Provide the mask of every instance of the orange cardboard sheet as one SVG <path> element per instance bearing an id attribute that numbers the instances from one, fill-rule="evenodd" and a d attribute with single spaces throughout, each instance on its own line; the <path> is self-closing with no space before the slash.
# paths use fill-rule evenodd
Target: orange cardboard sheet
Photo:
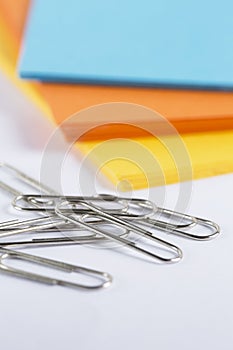
<path id="1" fill-rule="evenodd" d="M 233 129 L 233 93 L 191 91 L 165 90 L 120 87 L 88 86 L 68 85 L 44 83 L 40 85 L 40 90 L 50 105 L 57 123 L 60 124 L 70 116 L 79 111 L 94 105 L 112 102 L 122 102 L 139 104 L 151 109 L 166 117 L 179 133 L 184 133 Z M 86 139 L 144 136 L 144 132 L 140 128 L 134 129 L 126 125 L 116 128 L 104 125 L 106 127 L 96 129 L 86 135 Z M 87 120 L 78 122 L 70 128 L 66 126 L 63 130 L 69 139 L 70 132 L 77 130 L 82 132 L 83 123 L 91 128 L 97 120 Z M 146 124 L 149 128 L 153 127 L 154 119 L 146 120 L 142 119 L 138 122 L 143 128 Z M 132 123 L 126 117 L 123 123 Z M 104 119 L 100 121 L 104 124 L 110 122 Z"/>
<path id="2" fill-rule="evenodd" d="M 230 92 L 177 90 L 146 88 L 97 86 L 66 84 L 57 84 L 41 83 L 39 86 L 40 91 L 50 106 L 57 124 L 61 123 L 71 115 L 81 110 L 97 104 L 113 102 L 122 102 L 133 103 L 145 106 L 158 112 L 169 120 L 177 129 L 181 133 L 233 129 L 233 93 Z M 0 0 L 0 9 L 3 13 L 19 46 L 22 33 L 23 25 L 27 11 L 29 0 Z M 98 128 L 88 134 L 89 138 L 106 138 L 118 137 L 143 136 L 144 134 L 140 128 L 135 129 L 124 125 L 120 128 L 112 128 L 110 125 L 103 128 Z M 67 136 L 76 130 L 80 130 L 83 124 L 87 124 L 91 127 L 97 120 L 85 120 L 72 125 L 72 128 L 65 128 L 64 131 Z M 154 120 L 141 120 L 142 126 L 146 123 L 150 127 Z M 108 120 L 101 120 L 105 124 L 109 122 Z M 125 124 L 129 120 L 124 120 Z"/>

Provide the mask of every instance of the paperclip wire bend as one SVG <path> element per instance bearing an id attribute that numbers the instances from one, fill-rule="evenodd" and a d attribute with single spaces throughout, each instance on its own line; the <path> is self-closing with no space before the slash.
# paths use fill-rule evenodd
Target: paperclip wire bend
<path id="1" fill-rule="evenodd" d="M 67 206 L 75 204 L 71 202 L 66 200 L 67 201 L 61 201 L 57 206 L 55 210 L 57 215 L 77 225 L 93 232 L 104 236 L 120 243 L 135 251 L 139 252 L 152 258 L 166 263 L 173 262 L 178 262 L 183 256 L 182 252 L 180 248 L 172 244 L 157 237 L 152 236 L 150 232 L 112 215 L 106 213 L 85 202 L 81 204 L 93 210 L 93 215 L 109 222 L 115 223 L 118 226 L 127 228 L 128 230 L 144 237 L 151 241 L 161 244 L 163 247 L 167 248 L 172 252 L 174 256 L 168 257 L 162 256 L 140 247 L 134 242 L 126 238 L 116 236 L 116 235 L 96 228 L 83 221 L 82 219 L 83 218 L 90 217 L 90 214 L 80 215 L 82 218 L 78 219 L 71 216 L 73 214 L 72 209 L 67 210 Z M 65 214 L 62 207 L 65 206 Z"/>
<path id="2" fill-rule="evenodd" d="M 195 240 L 204 241 L 216 238 L 220 233 L 220 228 L 218 224 L 208 219 L 205 219 L 185 214 L 186 218 L 187 217 L 193 218 L 195 225 L 186 227 L 183 227 L 183 229 L 187 228 L 192 229 L 193 226 L 207 227 L 206 228 L 211 231 L 208 233 L 202 234 L 204 233 L 198 234 L 192 233 L 191 231 L 187 231 L 181 230 L 178 226 L 178 228 L 168 223 L 167 224 L 163 224 L 159 221 L 149 218 L 146 220 L 141 219 L 141 222 L 150 226 L 152 226 L 152 228 L 158 229 L 165 232 L 169 234 L 172 234 L 186 238 Z M 168 212 L 170 210 L 164 209 Z M 176 212 L 176 214 L 180 214 L 178 213 Z M 163 208 L 160 209 L 164 210 Z"/>
<path id="3" fill-rule="evenodd" d="M 0 253 L 2 254 L 0 257 L 0 271 L 19 277 L 51 285 L 58 285 L 77 288 L 88 290 L 92 290 L 105 288 L 111 285 L 112 281 L 112 277 L 109 273 L 91 269 L 86 267 L 78 266 L 54 260 L 41 257 L 29 254 L 16 251 L 12 251 L 8 249 L 0 247 Z M 71 282 L 64 280 L 49 277 L 33 273 L 10 267 L 3 262 L 4 260 L 11 258 L 16 258 L 21 260 L 30 262 L 67 272 L 73 272 L 82 274 L 87 275 L 91 277 L 96 281 L 96 279 L 100 280 L 101 282 L 88 285 L 89 284 L 84 284 Z"/>

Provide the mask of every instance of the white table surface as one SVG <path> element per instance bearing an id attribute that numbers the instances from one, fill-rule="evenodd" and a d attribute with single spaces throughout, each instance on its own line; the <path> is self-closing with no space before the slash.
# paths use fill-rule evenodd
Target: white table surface
<path id="1" fill-rule="evenodd" d="M 76 349 L 157 349 L 161 350 L 176 349 L 183 350 L 200 349 L 233 350 L 233 211 L 232 207 L 233 189 L 233 174 L 193 181 L 192 197 L 187 211 L 196 215 L 212 219 L 221 225 L 222 233 L 217 239 L 207 242 L 197 242 L 175 237 L 167 237 L 182 247 L 184 258 L 180 263 L 167 265 L 153 264 L 121 252 L 121 250 L 101 249 L 85 246 L 74 246 L 26 249 L 25 251 L 82 265 L 90 266 L 110 272 L 114 277 L 113 285 L 108 290 L 87 292 L 56 286 L 52 287 L 0 274 L 0 294 L 1 298 L 0 325 L 0 345 L 3 350 L 22 349 Z M 0 80 L 1 91 L 0 102 L 0 161 L 5 161 L 38 178 L 44 149 L 53 129 L 29 103 L 1 75 Z M 21 216 L 9 208 L 10 197 L 1 192 L 0 201 L 1 220 Z M 72 155 L 65 168 L 64 186 L 71 190 L 70 175 L 77 170 L 78 158 Z M 166 186 L 167 203 L 171 206 L 177 192 L 178 185 Z M 87 189 L 93 180 L 87 176 L 86 181 Z M 106 192 L 108 188 L 103 184 L 98 187 Z M 147 191 L 139 191 L 138 196 L 145 196 Z M 153 194 L 155 200 L 158 189 Z"/>

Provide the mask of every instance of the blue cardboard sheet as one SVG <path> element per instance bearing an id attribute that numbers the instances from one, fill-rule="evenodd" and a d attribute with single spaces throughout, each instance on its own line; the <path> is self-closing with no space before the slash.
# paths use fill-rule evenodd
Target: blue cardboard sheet
<path id="1" fill-rule="evenodd" d="M 233 89 L 233 0 L 227 0 L 216 1 L 210 0 L 145 0 L 141 1 L 125 0 L 34 0 L 31 7 L 25 34 L 19 65 L 19 72 L 21 77 L 29 79 L 36 79 L 47 81 L 119 85 L 183 87 L 215 89 Z"/>

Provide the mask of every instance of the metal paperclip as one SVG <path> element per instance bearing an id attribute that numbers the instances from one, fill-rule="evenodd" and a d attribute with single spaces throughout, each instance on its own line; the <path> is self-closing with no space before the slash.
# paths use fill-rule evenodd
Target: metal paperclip
<path id="1" fill-rule="evenodd" d="M 169 225 L 175 228 L 190 227 L 195 225 L 195 218 L 184 214 L 177 213 L 173 211 L 169 211 L 165 209 L 157 207 L 154 203 L 148 200 L 140 199 L 135 199 L 121 198 L 114 196 L 106 194 L 101 194 L 91 197 L 83 197 L 82 196 L 83 200 L 90 198 L 97 200 L 101 200 L 122 203 L 130 203 L 136 204 L 141 208 L 146 207 L 152 209 L 148 215 L 130 215 L 126 212 L 124 215 L 125 207 L 122 208 L 121 213 L 122 216 L 128 216 L 131 218 L 146 221 L 147 218 L 156 211 L 167 215 L 171 218 L 172 217 L 184 218 L 190 221 L 182 224 L 176 224 L 169 223 Z M 59 195 L 56 191 L 29 176 L 11 165 L 1 162 L 0 167 L 1 167 L 14 175 L 18 179 L 19 179 L 24 183 L 37 190 L 38 190 L 44 194 L 55 195 Z M 19 198 L 22 194 L 17 190 L 5 183 L 0 180 L 0 187 L 10 193 Z M 38 206 L 41 204 L 38 196 L 35 203 L 34 201 L 34 206 Z M 167 222 L 161 221 L 156 220 L 156 224 L 161 223 L 162 226 L 167 225 Z M 24 209 L 14 203 L 17 209 Z M 119 209 L 114 213 L 119 215 Z M 148 219 L 147 223 L 149 223 Z M 29 208 L 26 209 L 29 210 Z"/>
<path id="2" fill-rule="evenodd" d="M 87 218 L 88 213 L 93 219 L 93 212 L 98 214 L 100 219 L 106 219 L 106 215 L 109 215 L 106 221 L 118 224 L 125 225 L 127 229 L 131 228 L 135 232 L 143 234 L 148 238 L 152 235 L 151 231 L 145 230 L 136 224 L 132 225 L 132 220 L 135 219 L 135 223 L 150 225 L 155 229 L 193 239 L 204 240 L 212 238 L 219 234 L 220 230 L 218 225 L 211 221 L 180 213 L 158 207 L 149 200 L 121 198 L 109 195 L 90 196 L 86 197 L 76 196 L 61 196 L 56 194 L 46 186 L 42 185 L 35 180 L 11 166 L 4 166 L 9 169 L 22 180 L 38 189 L 44 188 L 44 193 L 49 192 L 49 195 L 24 195 L 4 184 L 3 188 L 9 191 L 17 197 L 13 201 L 13 205 L 16 209 L 43 212 L 48 211 L 53 215 L 49 216 L 59 223 L 64 230 L 68 227 L 67 222 L 74 224 L 73 220 L 63 221 L 59 222 L 54 214 L 59 214 L 55 209 L 56 203 L 64 199 L 70 203 L 75 202 L 75 211 L 79 216 L 85 213 Z M 186 227 L 191 228 L 197 224 L 209 228 L 214 231 L 207 234 L 199 235 L 181 230 Z M 93 204 L 99 201 L 124 203 L 123 209 L 107 210 Z M 156 220 L 151 217 L 154 213 L 171 217 L 189 221 L 181 224 L 176 224 L 160 220 Z M 130 214 L 128 210 L 129 208 L 129 203 L 135 204 L 141 209 L 149 208 L 149 212 L 145 214 Z M 153 236 L 153 239 L 170 248 L 174 251 L 179 252 L 179 248 L 157 237 Z M 44 223 L 42 226 L 46 229 L 56 229 L 56 225 Z M 37 230 L 31 227 L 19 232 L 33 231 Z M 21 206 L 17 203 L 23 200 L 26 206 Z M 59 213 L 60 217 L 64 219 L 66 218 Z M 9 232 L 2 233 L 8 236 Z M 77 203 L 81 204 L 77 209 Z M 90 222 L 87 226 L 90 227 Z M 33 219 L 31 223 L 33 226 Z M 94 232 L 92 227 L 92 232 Z"/>
<path id="3" fill-rule="evenodd" d="M 67 231 L 76 230 L 78 226 L 71 225 L 65 221 L 60 218 L 58 221 L 57 215 L 52 214 L 54 215 L 50 215 L 51 218 L 41 219 L 41 226 L 43 222 L 45 224 L 39 228 L 37 226 L 40 220 L 36 218 L 28 220 L 28 225 L 31 224 L 30 228 L 23 230 L 18 229 L 14 231 L 12 230 L 11 234 L 22 233 L 27 232 L 34 232 L 38 230 L 48 230 L 46 232 L 57 231 L 58 227 L 63 231 Z M 8 173 L 13 175 L 17 179 L 21 180 L 21 182 L 41 192 L 45 195 L 47 194 L 54 195 L 59 195 L 54 190 L 34 179 L 12 166 L 8 164 L 1 162 L 0 167 Z M 8 193 L 14 196 L 20 196 L 21 192 L 8 184 L 0 180 L 0 188 L 1 188 Z M 8 230 L 7 224 L 0 223 L 0 237 L 5 237 L 10 235 L 10 232 L 6 233 L 2 232 Z M 105 195 L 105 201 L 108 197 L 108 201 L 114 202 L 114 198 L 111 196 Z M 15 225 L 15 227 L 21 226 L 26 223 L 25 221 Z M 33 206 L 38 208 L 40 203 L 32 203 Z M 45 213 L 38 210 L 37 213 L 44 215 Z M 93 197 L 91 199 L 98 201 L 100 199 Z M 121 210 L 124 211 L 125 209 L 124 204 Z M 95 238 L 91 237 L 91 242 L 93 242 Z M 99 237 L 96 239 L 99 241 Z M 116 209 L 119 211 L 119 208 Z"/>
<path id="4" fill-rule="evenodd" d="M 142 205 L 146 208 L 150 209 L 148 213 L 144 215 L 129 214 L 125 208 L 125 212 L 110 211 L 107 213 L 131 222 L 135 219 L 134 224 L 145 224 L 151 228 L 187 238 L 195 240 L 209 240 L 214 238 L 220 234 L 220 227 L 213 221 L 174 211 L 156 206 L 155 204 L 148 200 L 121 198 L 113 197 L 112 199 L 110 195 L 100 195 L 113 200 L 117 200 L 127 202 L 131 201 L 139 206 Z M 54 213 L 56 203 L 62 200 L 78 203 L 88 203 L 97 209 L 101 209 L 103 213 L 103 209 L 94 205 L 92 202 L 92 197 L 67 196 L 47 195 L 37 195 L 29 194 L 27 195 L 20 195 L 15 197 L 12 204 L 17 210 L 34 211 L 46 211 L 44 212 Z M 152 214 L 160 214 L 182 220 L 187 220 L 186 224 L 177 224 L 151 218 Z M 183 230 L 186 228 L 190 229 L 198 225 L 206 229 L 206 232 L 199 234 Z M 72 210 L 76 211 L 80 214 L 82 211 L 88 214 L 87 209 L 80 209 L 80 207 Z M 21 200 L 25 205 L 20 205 Z M 151 208 L 153 208 L 153 212 L 151 213 Z M 35 207 L 34 204 L 38 204 Z M 95 197 L 95 199 L 99 197 Z M 127 207 L 129 207 L 129 203 Z"/>
<path id="5" fill-rule="evenodd" d="M 62 199 L 66 200 L 84 201 L 92 203 L 96 207 L 98 206 L 94 202 L 103 201 L 104 203 L 113 202 L 124 204 L 124 207 L 120 210 L 116 209 L 112 210 L 106 209 L 98 205 L 99 209 L 106 211 L 110 214 L 131 220 L 133 219 L 139 221 L 157 224 L 163 227 L 167 225 L 173 228 L 195 227 L 196 221 L 195 217 L 158 207 L 151 201 L 143 199 L 118 197 L 107 194 L 101 194 L 94 196 L 78 196 L 44 195 L 22 194 L 15 197 L 12 202 L 13 207 L 19 211 L 40 212 L 54 213 L 56 204 Z M 161 214 L 174 219 L 181 221 L 185 219 L 187 222 L 181 224 L 168 222 L 166 221 L 151 219 L 154 214 Z M 135 206 L 142 212 L 139 214 L 130 212 L 130 206 Z M 76 210 L 84 213 L 88 213 L 88 209 L 80 208 Z"/>
<path id="6" fill-rule="evenodd" d="M 19 246 L 25 246 L 25 241 L 5 243 L 0 244 L 0 271 L 19 277 L 29 279 L 35 281 L 52 285 L 60 285 L 90 290 L 105 288 L 109 286 L 112 282 L 112 277 L 109 273 L 103 272 L 88 268 L 69 264 L 20 252 L 14 250 L 3 248 L 3 246 L 8 246 L 12 245 Z M 74 272 L 90 276 L 96 281 L 97 279 L 103 282 L 87 284 L 76 283 L 49 277 L 14 268 L 4 264 L 4 260 L 9 258 L 15 258 L 46 266 L 68 272 Z M 15 168 L 4 163 L 0 163 L 0 166 L 13 173 L 18 178 L 32 187 L 47 194 L 56 194 L 56 192 L 26 175 Z M 22 223 L 27 226 L 19 233 L 33 231 L 40 228 L 38 225 L 35 229 L 35 219 L 41 225 L 43 221 L 43 228 L 53 228 L 58 225 L 58 222 L 44 222 L 51 219 L 55 220 L 55 216 L 49 216 L 51 217 L 38 218 L 27 220 L 27 223 Z M 9 229 L 11 234 L 16 234 L 17 228 L 15 227 L 23 224 L 17 220 L 11 220 L 0 224 L 0 226 L 4 236 L 9 234 Z M 22 193 L 0 180 L 0 187 L 4 190 L 13 195 L 19 195 Z M 68 243 L 68 239 L 64 237 L 57 237 L 52 239 L 53 242 L 48 242 L 52 238 L 43 239 L 41 244 L 56 243 Z M 88 239 L 96 240 L 96 237 L 86 237 L 82 236 L 83 240 L 90 240 Z M 67 222 L 63 220 L 60 220 L 60 224 L 64 226 Z M 31 239 L 26 245 L 35 244 Z M 33 226 L 28 224 L 33 222 Z M 76 237 L 76 241 L 81 237 Z"/>
<path id="7" fill-rule="evenodd" d="M 94 214 L 79 214 L 73 212 L 74 206 L 78 203 L 74 201 L 70 201 L 65 200 L 58 203 L 55 209 L 57 215 L 77 225 L 90 231 L 108 238 L 111 240 L 118 242 L 133 250 L 134 250 L 157 260 L 168 263 L 169 262 L 175 262 L 179 261 L 182 257 L 182 252 L 180 248 L 172 244 L 157 237 L 152 236 L 150 232 L 134 225 L 120 218 L 107 213 L 92 205 L 86 202 L 81 202 L 79 199 L 78 204 L 88 208 L 92 210 Z M 113 223 L 117 226 L 123 227 L 136 234 L 145 238 L 150 242 L 151 241 L 162 246 L 162 248 L 168 250 L 172 253 L 172 257 L 168 257 L 157 254 L 139 246 L 139 243 L 133 242 L 126 238 L 119 237 L 112 233 L 97 229 L 96 227 L 92 226 L 84 220 L 93 217 L 98 218 Z"/>
<path id="8" fill-rule="evenodd" d="M 56 204 L 60 199 L 73 198 L 77 200 L 90 202 L 101 209 L 106 211 L 110 214 L 118 215 L 124 217 L 129 217 L 133 219 L 140 219 L 149 217 L 154 214 L 155 206 L 153 202 L 147 200 L 141 199 L 139 200 L 134 198 L 129 201 L 128 199 L 122 198 L 107 194 L 100 194 L 92 196 L 75 196 L 53 195 L 23 194 L 19 194 L 12 200 L 12 204 L 14 208 L 20 211 L 43 212 L 48 212 L 54 214 Z M 134 214 L 129 212 L 130 210 L 129 206 L 135 205 L 136 202 L 137 207 L 141 210 L 141 214 Z M 110 208 L 112 209 L 106 208 L 102 206 L 110 203 L 119 204 L 123 207 Z M 78 211 L 83 214 L 88 213 L 88 208 L 79 208 Z M 99 203 L 103 204 L 98 206 L 98 202 Z"/>
<path id="9" fill-rule="evenodd" d="M 51 285 L 58 285 L 77 288 L 88 290 L 92 290 L 105 288 L 111 285 L 112 281 L 112 277 L 109 273 L 103 272 L 80 266 L 78 266 L 62 262 L 41 257 L 29 254 L 11 250 L 4 248 L 0 246 L 0 271 L 11 275 Z M 4 260 L 12 258 L 13 259 L 19 259 L 25 261 L 34 263 L 52 268 L 71 273 L 72 272 L 79 273 L 84 275 L 89 276 L 95 281 L 98 279 L 101 282 L 90 284 L 84 284 L 71 282 L 64 280 L 49 277 L 29 272 L 11 267 L 4 263 Z"/>
<path id="10" fill-rule="evenodd" d="M 39 198 L 44 201 L 46 199 L 45 195 L 55 196 L 59 196 L 61 195 L 46 185 L 38 181 L 19 170 L 12 166 L 8 164 L 1 162 L 0 167 L 1 168 L 10 174 L 14 175 L 15 178 L 21 180 L 21 182 L 40 192 L 43 195 L 37 195 L 37 202 L 32 200 L 31 204 L 35 207 L 39 207 L 42 203 L 41 203 Z M 0 188 L 1 188 L 8 193 L 19 197 L 23 194 L 18 190 L 6 183 L 0 180 Z M 115 202 L 116 197 L 106 194 L 101 197 L 101 199 L 97 196 L 82 197 L 90 200 L 97 201 L 103 199 L 109 202 Z M 48 204 L 54 205 L 50 198 L 49 202 L 44 204 Z M 124 212 L 127 204 L 126 203 L 121 210 Z M 115 210 L 119 211 L 121 209 L 118 208 Z M 124 203 L 122 199 L 121 204 L 125 204 Z"/>

